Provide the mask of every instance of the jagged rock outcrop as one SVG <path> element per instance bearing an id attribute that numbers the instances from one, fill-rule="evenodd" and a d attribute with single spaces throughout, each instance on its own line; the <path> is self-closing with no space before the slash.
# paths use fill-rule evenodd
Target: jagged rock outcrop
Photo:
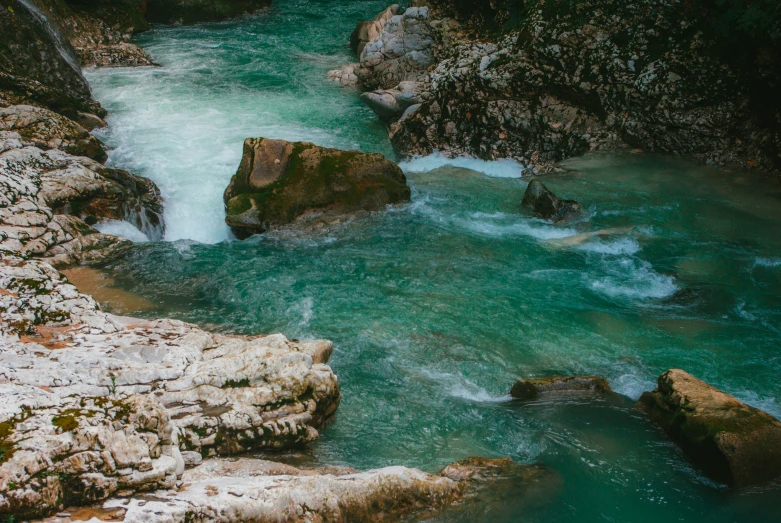
<path id="1" fill-rule="evenodd" d="M 416 81 L 434 61 L 433 51 L 434 41 L 429 21 L 430 17 L 428 7 L 410 7 L 402 12 L 398 4 L 394 4 L 381 13 L 372 21 L 363 22 L 357 26 L 351 37 L 351 44 L 359 54 L 359 64 L 349 64 L 337 70 L 329 71 L 328 78 L 348 85 L 357 85 L 370 89 L 390 89 L 405 81 Z"/>
<path id="2" fill-rule="evenodd" d="M 659 424 L 681 447 L 694 463 L 715 480 L 736 487 L 742 487 L 764 483 L 781 476 L 781 422 L 768 414 L 746 404 L 679 369 L 671 369 L 658 377 L 658 387 L 652 392 L 645 392 L 640 399 L 640 404 L 647 412 L 652 420 Z"/>
<path id="3" fill-rule="evenodd" d="M 267 7 L 271 4 L 271 0 L 147 0 L 147 18 L 150 22 L 168 24 L 178 23 L 187 25 L 201 22 L 223 20 L 254 12 Z"/>
<path id="4" fill-rule="evenodd" d="M 552 392 L 586 392 L 607 393 L 611 392 L 611 388 L 604 378 L 592 376 L 558 376 L 560 377 L 539 378 L 519 380 L 515 383 L 510 391 L 510 396 L 517 399 L 533 399 L 545 393 Z"/>
<path id="5" fill-rule="evenodd" d="M 535 215 L 543 219 L 550 220 L 555 223 L 564 223 L 583 217 L 583 210 L 581 204 L 573 200 L 564 200 L 560 199 L 541 182 L 536 179 L 530 181 L 525 192 L 524 197 L 521 203 L 523 207 L 530 209 Z"/>
<path id="6" fill-rule="evenodd" d="M 45 151 L 24 142 L 19 134 L 0 130 L 0 186 L 2 190 L 0 201 L 0 252 L 9 255 L 43 258 L 58 267 L 82 263 L 99 263 L 114 256 L 130 245 L 127 240 L 100 233 L 89 225 L 103 219 L 123 219 L 134 223 L 152 237 L 160 237 L 162 233 L 162 204 L 157 187 L 150 181 L 120 170 L 108 168 L 86 157 L 75 157 L 56 149 Z"/>
<path id="7" fill-rule="evenodd" d="M 422 99 L 402 113 L 382 91 L 363 98 L 386 120 L 393 120 L 388 131 L 396 149 L 404 155 L 425 155 L 435 152 L 489 159 L 514 158 L 538 173 L 551 170 L 558 161 L 590 151 L 626 147 L 689 156 L 708 163 L 777 172 L 781 169 L 781 119 L 777 101 L 778 53 L 768 46 L 758 48 L 755 66 L 748 66 L 714 30 L 711 13 L 689 3 L 660 0 L 618 3 L 596 0 L 575 3 L 510 0 L 477 3 L 454 0 L 428 0 L 427 30 L 432 43 L 433 66 L 408 79 L 421 83 Z M 393 90 L 395 85 L 381 85 L 379 74 L 366 83 L 364 66 L 353 64 L 349 73 L 332 72 L 329 77 L 349 83 L 354 80 L 368 89 Z"/>
<path id="8" fill-rule="evenodd" d="M 150 25 L 146 18 L 147 0 L 94 0 L 86 2 L 82 0 L 46 0 L 56 13 L 57 20 L 79 57 L 82 66 L 112 67 L 121 66 L 140 66 L 153 65 L 145 51 L 132 41 L 133 35 L 148 30 Z"/>
<path id="9" fill-rule="evenodd" d="M 77 123 L 59 114 L 44 108 L 25 105 L 18 105 L 4 108 L 0 108 L 0 131 L 13 131 L 19 134 L 23 140 L 40 149 L 58 149 L 75 156 L 85 156 L 101 162 L 105 162 L 107 155 L 103 145 L 83 127 Z"/>
<path id="10" fill-rule="evenodd" d="M 323 148 L 310 143 L 251 138 L 245 140 L 242 161 L 225 192 L 226 222 L 238 237 L 244 237 L 265 231 L 270 228 L 287 224 L 308 213 L 341 214 L 364 210 L 370 211 L 383 209 L 386 205 L 409 201 L 410 191 L 406 184 L 406 179 L 400 168 L 379 154 Z"/>
<path id="11" fill-rule="evenodd" d="M 56 24 L 52 24 L 32 0 L 0 0 L 0 106 L 27 104 L 46 107 L 77 120 L 79 112 L 92 113 L 102 118 L 106 113 L 91 97 L 89 86 L 81 74 L 75 52 Z"/>

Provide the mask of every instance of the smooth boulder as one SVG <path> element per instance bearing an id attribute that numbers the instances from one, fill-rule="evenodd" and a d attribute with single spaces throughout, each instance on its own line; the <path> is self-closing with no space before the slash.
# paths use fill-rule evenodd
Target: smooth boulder
<path id="1" fill-rule="evenodd" d="M 601 392 L 606 393 L 612 391 L 608 383 L 604 378 L 592 376 L 560 376 L 555 377 L 520 380 L 514 384 L 510 392 L 511 397 L 518 399 L 533 399 L 544 393 L 551 392 L 580 391 L 578 392 Z"/>
<path id="2" fill-rule="evenodd" d="M 237 236 L 242 238 L 290 223 L 305 214 L 315 212 L 331 215 L 344 214 L 362 210 L 371 211 L 383 209 L 386 205 L 410 201 L 410 190 L 400 168 L 380 154 L 322 148 L 311 143 L 253 138 L 245 140 L 242 161 L 225 192 L 226 222 Z"/>
<path id="3" fill-rule="evenodd" d="M 660 425 L 681 447 L 694 463 L 715 480 L 736 487 L 742 487 L 764 483 L 781 476 L 781 422 L 768 414 L 746 404 L 679 369 L 672 369 L 662 374 L 658 379 L 658 387 L 652 392 L 645 392 L 640 399 L 640 403 L 652 420 Z"/>
<path id="4" fill-rule="evenodd" d="M 523 206 L 532 210 L 538 217 L 558 223 L 570 221 L 574 220 L 582 216 L 583 210 L 581 205 L 577 202 L 573 200 L 564 200 L 560 199 L 541 182 L 535 179 L 529 182 L 522 203 Z"/>

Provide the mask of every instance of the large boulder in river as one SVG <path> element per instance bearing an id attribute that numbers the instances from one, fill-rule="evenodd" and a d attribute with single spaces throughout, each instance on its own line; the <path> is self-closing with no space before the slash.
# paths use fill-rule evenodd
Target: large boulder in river
<path id="1" fill-rule="evenodd" d="M 544 393 L 551 392 L 611 392 L 611 388 L 604 378 L 592 376 L 559 376 L 555 377 L 540 378 L 520 380 L 514 384 L 510 392 L 511 397 L 518 399 L 533 399 Z"/>
<path id="2" fill-rule="evenodd" d="M 648 413 L 682 448 L 686 454 L 714 480 L 738 487 L 760 484 L 781 476 L 781 422 L 768 414 L 750 406 L 694 377 L 682 370 L 672 369 L 658 377 L 658 388 L 652 392 L 645 392 L 640 399 L 640 403 Z"/>
<path id="3" fill-rule="evenodd" d="M 369 211 L 383 209 L 386 205 L 409 201 L 410 191 L 406 184 L 406 179 L 400 168 L 379 154 L 323 148 L 310 143 L 250 138 L 245 141 L 242 161 L 225 192 L 226 222 L 238 237 L 244 237 L 286 224 L 311 211 L 339 214 L 365 210 Z"/>
<path id="4" fill-rule="evenodd" d="M 561 200 L 541 182 L 535 179 L 529 182 L 524 197 L 522 201 L 522 205 L 532 210 L 538 217 L 558 223 L 575 220 L 581 216 L 583 212 L 582 206 L 577 202 L 573 200 Z"/>

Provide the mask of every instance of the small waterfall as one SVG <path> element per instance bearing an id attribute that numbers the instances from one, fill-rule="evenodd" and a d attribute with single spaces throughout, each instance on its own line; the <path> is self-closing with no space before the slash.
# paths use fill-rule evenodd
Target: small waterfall
<path id="1" fill-rule="evenodd" d="M 48 18 L 35 3 L 34 0 L 18 0 L 46 30 L 52 38 L 59 53 L 70 66 L 81 75 L 81 68 L 78 59 L 72 49 L 71 45 L 56 26 L 50 23 Z"/>

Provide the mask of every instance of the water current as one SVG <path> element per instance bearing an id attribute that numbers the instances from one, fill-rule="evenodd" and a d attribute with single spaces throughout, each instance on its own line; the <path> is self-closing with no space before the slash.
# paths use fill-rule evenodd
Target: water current
<path id="1" fill-rule="evenodd" d="M 589 213 L 583 221 L 558 227 L 530 216 L 520 205 L 527 182 L 514 162 L 449 161 L 437 155 L 402 163 L 412 190 L 412 203 L 314 230 L 283 230 L 236 242 L 223 222 L 222 193 L 240 160 L 243 139 L 254 136 L 310 141 L 326 146 L 380 152 L 396 160 L 383 126 L 358 99 L 358 92 L 325 82 L 325 71 L 352 60 L 346 41 L 354 25 L 385 8 L 383 1 L 276 0 L 270 10 L 232 22 L 155 29 L 137 38 L 159 67 L 87 71 L 95 95 L 108 110 L 110 127 L 100 136 L 112 147 L 109 163 L 153 179 L 166 197 L 166 241 L 150 242 L 126 223 L 100 226 L 139 242 L 129 255 L 106 268 L 116 284 L 156 306 L 138 314 L 176 317 L 217 331 L 250 334 L 277 332 L 299 339 L 328 338 L 336 345 L 331 365 L 339 377 L 344 397 L 335 420 L 296 461 L 370 468 L 399 464 L 434 471 L 467 455 L 508 456 L 520 463 L 542 463 L 547 471 L 533 484 L 520 477 L 470 503 L 437 516 L 434 521 L 777 521 L 781 485 L 733 493 L 703 477 L 668 439 L 639 413 L 634 402 L 666 368 L 679 367 L 781 418 L 781 233 L 781 183 L 653 155 L 623 153 L 595 154 L 563 163 L 566 171 L 543 179 L 560 196 L 580 200 Z M 617 394 L 600 398 L 556 397 L 530 402 L 511 402 L 506 393 L 518 377 L 589 373 L 606 377 Z"/>

